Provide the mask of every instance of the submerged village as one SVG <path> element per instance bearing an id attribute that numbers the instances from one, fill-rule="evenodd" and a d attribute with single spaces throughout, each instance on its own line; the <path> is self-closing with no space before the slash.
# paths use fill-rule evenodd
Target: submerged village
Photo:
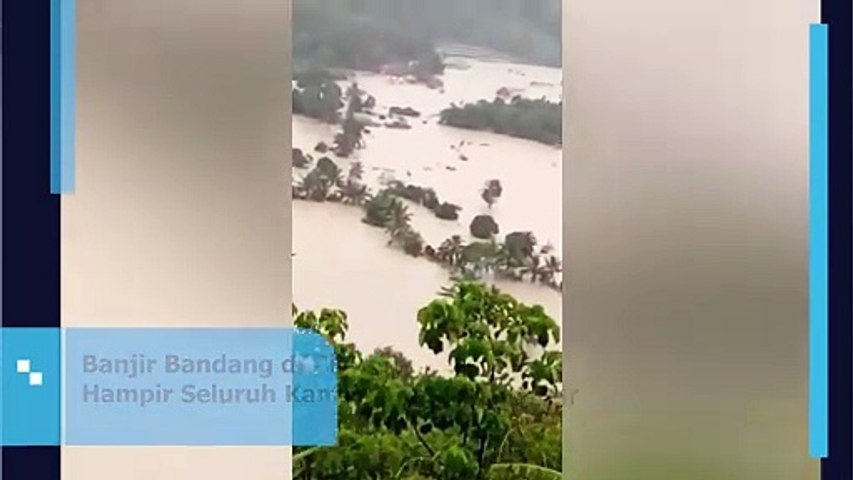
<path id="1" fill-rule="evenodd" d="M 474 0 L 468 2 L 397 0 L 388 3 L 378 0 L 325 1 L 303 0 L 294 3 L 292 106 L 292 206 L 293 324 L 322 334 L 335 349 L 339 375 L 339 442 L 334 447 L 298 447 L 293 450 L 293 478 L 300 480 L 406 479 L 411 480 L 554 480 L 561 477 L 563 386 L 561 329 L 562 303 L 562 79 L 558 1 Z"/>
<path id="2" fill-rule="evenodd" d="M 480 49 L 455 47 L 429 55 L 420 60 L 377 65 L 372 71 L 357 73 L 349 70 L 311 68 L 295 73 L 292 88 L 293 113 L 327 124 L 333 128 L 332 137 L 312 145 L 304 145 L 295 137 L 292 155 L 294 200 L 343 204 L 363 210 L 362 222 L 387 232 L 387 246 L 405 254 L 441 264 L 454 276 L 476 279 L 496 278 L 528 282 L 559 290 L 562 285 L 562 261 L 553 245 L 539 243 L 534 231 L 503 232 L 490 210 L 501 198 L 505 188 L 500 178 L 485 179 L 478 193 L 488 212 L 475 215 L 464 231 L 451 235 L 436 244 L 431 244 L 412 226 L 413 209 L 425 209 L 438 220 L 458 221 L 463 207 L 442 199 L 435 186 L 417 184 L 409 180 L 412 174 L 405 158 L 400 158 L 401 167 L 394 173 L 384 175 L 372 184 L 365 180 L 365 164 L 360 160 L 361 152 L 369 148 L 374 130 L 410 130 L 417 125 L 437 124 L 443 127 L 490 132 L 560 148 L 561 144 L 561 101 L 525 97 L 523 88 L 500 86 L 490 99 L 473 98 L 463 103 L 451 103 L 436 112 L 422 112 L 409 105 L 386 105 L 378 95 L 365 89 L 357 77 L 367 75 L 381 79 L 390 86 L 407 85 L 432 90 L 442 96 L 446 87 L 442 77 L 447 70 L 468 70 L 472 61 L 504 64 L 505 60 Z M 466 140 L 446 146 L 449 155 L 459 162 L 470 161 Z M 555 86 L 532 80 L 530 86 Z M 449 164 L 443 167 L 451 173 L 459 167 Z M 508 64 L 507 75 L 520 75 Z"/>

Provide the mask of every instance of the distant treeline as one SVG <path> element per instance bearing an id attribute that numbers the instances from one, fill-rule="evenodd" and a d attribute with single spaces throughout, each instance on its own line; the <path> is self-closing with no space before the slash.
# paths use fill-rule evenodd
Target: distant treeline
<path id="1" fill-rule="evenodd" d="M 562 141 L 562 102 L 549 102 L 544 99 L 531 100 L 516 96 L 508 102 L 498 97 L 491 102 L 484 100 L 459 106 L 453 105 L 440 113 L 440 123 L 454 127 L 488 131 L 536 141 L 551 145 L 560 145 Z"/>
<path id="2" fill-rule="evenodd" d="M 435 45 L 440 42 L 459 43 L 489 48 L 519 57 L 532 63 L 560 66 L 561 57 L 561 0 L 293 0 L 293 53 L 295 63 L 371 70 L 384 63 L 429 59 L 435 53 Z"/>
<path id="3" fill-rule="evenodd" d="M 401 25 L 378 18 L 356 15 L 347 0 L 296 0 L 294 4 L 293 37 L 293 59 L 296 73 L 316 68 L 340 68 L 375 71 L 386 64 L 415 61 L 440 68 L 435 47 L 431 40 L 425 35 L 405 30 Z"/>

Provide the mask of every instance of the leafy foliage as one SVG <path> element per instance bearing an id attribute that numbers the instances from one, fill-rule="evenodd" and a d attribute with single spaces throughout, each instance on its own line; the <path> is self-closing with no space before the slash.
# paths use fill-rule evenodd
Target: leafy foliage
<path id="1" fill-rule="evenodd" d="M 499 226 L 490 215 L 477 215 L 472 221 L 470 225 L 470 231 L 473 236 L 480 239 L 489 239 L 499 233 Z"/>
<path id="2" fill-rule="evenodd" d="M 304 153 L 301 149 L 297 148 L 292 148 L 292 166 L 295 168 L 307 168 L 311 163 L 311 156 Z"/>
<path id="3" fill-rule="evenodd" d="M 519 479 L 532 480 L 562 480 L 562 473 L 558 471 L 533 465 L 525 464 L 496 464 L 491 467 L 489 471 L 488 480 L 515 480 Z"/>
<path id="4" fill-rule="evenodd" d="M 360 15 L 346 2 L 323 0 L 296 0 L 293 5 L 294 11 L 293 53 L 298 72 L 300 65 L 304 64 L 362 70 L 376 70 L 383 64 L 395 62 L 407 62 L 429 57 L 434 51 L 432 44 L 426 36 L 403 28 L 399 23 L 385 22 L 375 16 Z"/>
<path id="5" fill-rule="evenodd" d="M 434 215 L 438 218 L 446 220 L 454 220 L 458 219 L 458 212 L 462 208 L 458 206 L 447 202 L 441 202 L 436 192 L 432 189 L 410 184 L 405 184 L 399 181 L 391 181 L 387 187 L 387 191 L 395 195 L 406 199 L 421 205 L 432 211 Z"/>
<path id="6" fill-rule="evenodd" d="M 293 47 L 295 60 L 322 62 L 346 68 L 367 68 L 379 62 L 416 60 L 431 52 L 431 42 L 439 40 L 485 47 L 522 57 L 531 62 L 559 66 L 561 58 L 561 4 L 559 0 L 452 0 L 293 0 L 294 20 Z"/>
<path id="7" fill-rule="evenodd" d="M 538 306 L 528 306 L 494 288 L 476 282 L 457 282 L 417 313 L 421 344 L 435 353 L 445 355 L 454 372 L 444 376 L 428 370 L 415 372 L 402 354 L 386 348 L 364 357 L 346 338 L 348 326 L 346 313 L 333 309 L 295 313 L 295 326 L 317 331 L 331 342 L 338 356 L 340 429 L 339 443 L 336 447 L 304 449 L 294 454 L 295 478 L 302 480 L 420 479 L 425 480 L 497 480 L 511 477 L 550 480 L 561 467 L 561 355 L 552 348 L 559 339 L 559 326 Z"/>
<path id="8" fill-rule="evenodd" d="M 293 186 L 293 197 L 315 201 L 330 201 L 359 206 L 364 210 L 363 223 L 383 229 L 389 234 L 388 245 L 397 247 L 407 254 L 415 257 L 422 256 L 445 265 L 454 273 L 470 279 L 483 278 L 485 274 L 493 273 L 507 279 L 519 281 L 529 278 L 531 283 L 539 283 L 555 289 L 562 289 L 562 282 L 559 276 L 563 270 L 562 262 L 553 252 L 553 248 L 547 245 L 539 247 L 532 232 L 512 232 L 506 235 L 502 243 L 495 239 L 500 228 L 490 215 L 481 215 L 474 218 L 470 226 L 471 235 L 482 240 L 466 244 L 458 234 L 448 238 L 437 247 L 427 245 L 423 238 L 411 225 L 412 215 L 404 199 L 428 208 L 439 218 L 458 219 L 459 207 L 446 202 L 441 203 L 434 190 L 394 181 L 374 195 L 362 182 L 363 166 L 358 162 L 353 162 L 345 178 L 341 169 L 329 157 L 321 157 L 312 170 Z M 486 189 L 491 189 L 498 196 L 502 190 L 498 180 L 486 182 Z"/>
<path id="9" fill-rule="evenodd" d="M 483 100 L 458 106 L 452 105 L 440 112 L 440 123 L 454 127 L 477 130 L 485 130 L 531 140 L 551 145 L 560 145 L 562 141 L 562 102 L 551 102 L 543 98 L 534 100 L 515 96 L 509 103 L 498 97 L 491 102 Z"/>
<path id="10" fill-rule="evenodd" d="M 458 220 L 461 207 L 457 205 L 447 202 L 443 202 L 436 207 L 434 211 L 436 217 L 446 220 Z"/>
<path id="11" fill-rule="evenodd" d="M 292 88 L 292 110 L 293 114 L 303 115 L 329 123 L 336 123 L 340 120 L 338 110 L 344 106 L 342 99 L 342 93 L 341 89 L 335 81 L 327 79 L 325 80 L 308 82 L 303 88 Z"/>

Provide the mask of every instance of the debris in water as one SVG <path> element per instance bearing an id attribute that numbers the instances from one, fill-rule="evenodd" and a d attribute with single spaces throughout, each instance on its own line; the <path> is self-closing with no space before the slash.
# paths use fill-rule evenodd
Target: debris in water
<path id="1" fill-rule="evenodd" d="M 460 160 L 463 161 L 468 161 L 468 157 L 466 155 L 462 154 L 459 157 Z"/>
<path id="2" fill-rule="evenodd" d="M 406 121 L 401 118 L 397 118 L 393 122 L 389 122 L 385 124 L 386 128 L 399 129 L 411 129 L 411 127 Z"/>
<path id="3" fill-rule="evenodd" d="M 447 170 L 452 171 L 456 171 L 456 168 L 452 166 L 449 166 L 449 165 L 445 167 Z"/>
<path id="4" fill-rule="evenodd" d="M 414 117 L 420 117 L 421 113 L 414 109 L 410 107 L 402 107 L 392 106 L 389 110 L 389 115 L 396 115 Z"/>

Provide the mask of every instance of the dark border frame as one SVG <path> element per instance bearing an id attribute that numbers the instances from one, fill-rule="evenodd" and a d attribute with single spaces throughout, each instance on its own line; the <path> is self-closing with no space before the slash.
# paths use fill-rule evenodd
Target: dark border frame
<path id="1" fill-rule="evenodd" d="M 851 442 L 851 416 L 853 412 L 851 343 L 853 314 L 851 295 L 853 288 L 851 281 L 851 223 L 853 216 L 851 192 L 851 170 L 853 131 L 851 124 L 853 81 L 851 77 L 851 62 L 853 58 L 851 51 L 851 21 L 853 17 L 853 3 L 849 0 L 821 0 L 821 23 L 828 24 L 829 48 L 828 76 L 829 116 L 829 320 L 829 456 L 821 461 L 821 472 L 823 480 L 850 480 L 853 476 L 853 446 Z"/>
<path id="2" fill-rule="evenodd" d="M 50 194 L 50 0 L 5 0 L 2 6 L 2 16 L 5 20 L 2 30 L 3 107 L 4 111 L 2 157 L 2 327 L 60 327 L 60 196 Z M 6 447 L 2 449 L 2 476 L 7 479 L 58 480 L 60 476 L 60 448 L 56 446 L 43 447 Z"/>
<path id="3" fill-rule="evenodd" d="M 3 2 L 2 55 L 3 80 L 2 171 L 2 327 L 60 327 L 60 196 L 50 195 L 50 2 L 46 0 L 12 0 Z M 830 282 L 829 293 L 830 455 L 820 463 L 824 480 L 848 480 L 853 478 L 851 419 L 853 412 L 853 373 L 851 351 L 853 308 L 851 274 L 851 222 L 853 215 L 851 192 L 851 169 L 853 129 L 851 125 L 853 82 L 851 75 L 853 3 L 848 0 L 821 0 L 821 22 L 829 25 L 829 150 Z M 60 478 L 60 447 L 7 447 L 3 449 L 2 475 L 9 479 L 51 480 Z"/>

